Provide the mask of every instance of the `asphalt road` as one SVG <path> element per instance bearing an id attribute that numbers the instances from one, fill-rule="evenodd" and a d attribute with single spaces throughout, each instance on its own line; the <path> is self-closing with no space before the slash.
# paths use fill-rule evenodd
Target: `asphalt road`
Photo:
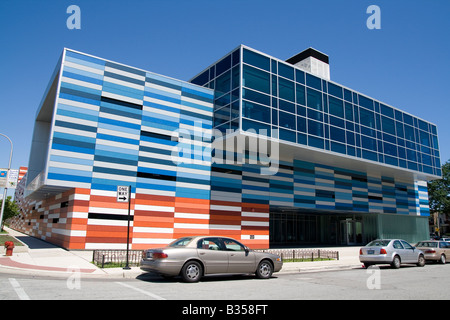
<path id="1" fill-rule="evenodd" d="M 429 264 L 422 268 L 413 266 L 404 266 L 400 269 L 396 270 L 385 267 L 374 269 L 357 269 L 341 271 L 316 272 L 289 274 L 276 274 L 270 280 L 259 280 L 250 275 L 232 276 L 208 276 L 198 283 L 184 283 L 177 279 L 167 280 L 151 275 L 144 275 L 134 279 L 79 278 L 76 274 L 66 277 L 42 277 L 3 273 L 0 274 L 0 300 L 7 300 L 147 300 L 306 300 L 325 300 L 330 299 L 347 300 L 360 299 L 364 300 L 391 299 L 450 299 L 450 265 Z"/>

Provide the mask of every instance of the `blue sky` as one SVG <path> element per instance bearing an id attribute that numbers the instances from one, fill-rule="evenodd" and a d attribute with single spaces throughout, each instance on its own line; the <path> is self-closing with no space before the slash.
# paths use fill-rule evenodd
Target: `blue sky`
<path id="1" fill-rule="evenodd" d="M 446 0 L 306 0 L 131 0 L 123 1 L 109 0 L 0 0 L 0 7 L 0 132 L 9 136 L 14 142 L 13 168 L 27 166 L 36 111 L 63 48 L 66 47 L 186 81 L 240 44 L 244 44 L 278 58 L 286 59 L 311 46 L 329 55 L 332 80 L 436 124 L 438 128 L 442 164 L 450 159 L 450 148 L 448 141 L 450 134 L 450 101 L 448 97 L 450 66 L 449 16 L 450 1 Z M 381 30 L 369 30 L 365 24 L 370 15 L 366 13 L 367 7 L 374 4 L 381 8 Z M 81 8 L 81 30 L 69 30 L 66 25 L 68 7 L 74 4 Z M 9 155 L 9 142 L 0 136 L 0 168 L 7 167 Z"/>

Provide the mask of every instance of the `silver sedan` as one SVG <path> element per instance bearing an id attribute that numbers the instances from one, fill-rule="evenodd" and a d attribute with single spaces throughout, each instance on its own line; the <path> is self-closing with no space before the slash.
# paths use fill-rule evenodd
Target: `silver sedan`
<path id="1" fill-rule="evenodd" d="M 360 253 L 359 258 L 362 263 L 364 263 L 365 267 L 376 264 L 390 264 L 394 268 L 399 269 L 402 263 L 411 264 L 415 264 L 422 267 L 425 265 L 424 253 L 420 250 L 415 248 L 406 241 L 399 239 L 379 239 L 371 242 L 364 247 L 360 249 Z"/>
<path id="2" fill-rule="evenodd" d="M 149 272 L 157 273 L 165 277 L 174 277 L 179 275 L 187 282 L 198 282 L 202 276 L 208 274 L 231 273 L 255 273 L 258 278 L 266 279 L 271 277 L 273 272 L 277 272 L 281 270 L 283 263 L 281 257 L 273 254 L 260 252 L 255 252 L 234 239 L 225 237 L 203 236 L 197 236 L 193 237 L 184 237 L 171 242 L 166 248 L 144 250 L 141 262 L 141 270 Z"/>

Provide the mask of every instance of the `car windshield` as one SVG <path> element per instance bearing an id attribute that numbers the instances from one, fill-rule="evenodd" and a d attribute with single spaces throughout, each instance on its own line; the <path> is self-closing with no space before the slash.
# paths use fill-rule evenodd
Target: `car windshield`
<path id="1" fill-rule="evenodd" d="M 417 247 L 424 247 L 437 248 L 437 244 L 439 243 L 435 242 L 419 242 L 417 245 Z"/>
<path id="2" fill-rule="evenodd" d="M 387 246 L 391 240 L 375 240 L 366 245 L 369 246 L 381 246 L 379 247 Z"/>
<path id="3" fill-rule="evenodd" d="M 194 238 L 190 237 L 185 237 L 178 239 L 174 241 L 167 246 L 171 247 L 184 247 Z"/>

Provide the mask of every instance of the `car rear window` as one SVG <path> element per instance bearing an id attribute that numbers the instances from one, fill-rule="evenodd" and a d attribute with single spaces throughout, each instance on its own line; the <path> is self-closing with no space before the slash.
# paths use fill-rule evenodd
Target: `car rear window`
<path id="1" fill-rule="evenodd" d="M 437 242 L 419 242 L 417 245 L 417 247 L 424 247 L 437 248 Z"/>
<path id="2" fill-rule="evenodd" d="M 184 247 L 189 244 L 192 240 L 194 238 L 190 237 L 183 237 L 185 238 L 181 238 L 174 241 L 167 246 L 171 247 Z"/>
<path id="3" fill-rule="evenodd" d="M 375 240 L 366 245 L 369 246 L 378 246 L 382 247 L 383 246 L 387 246 L 391 240 Z"/>

